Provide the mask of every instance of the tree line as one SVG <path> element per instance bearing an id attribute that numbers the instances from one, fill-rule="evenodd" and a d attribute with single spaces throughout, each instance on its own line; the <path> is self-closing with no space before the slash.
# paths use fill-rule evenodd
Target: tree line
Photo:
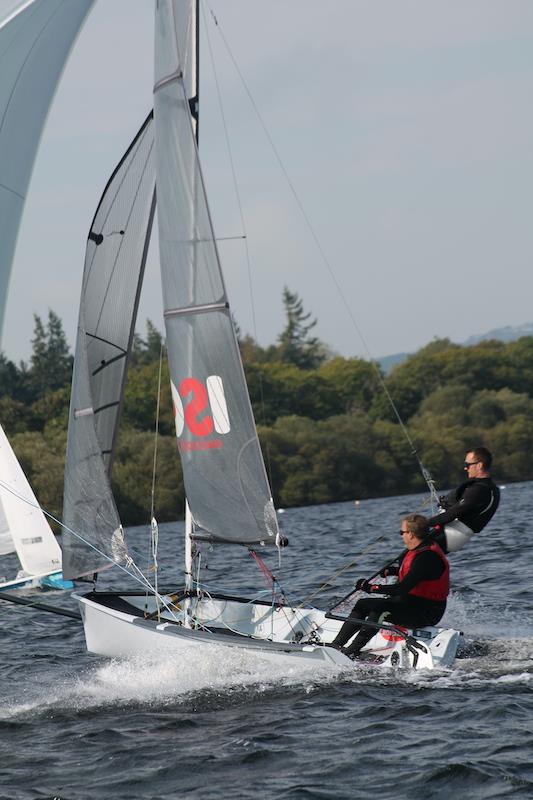
<path id="1" fill-rule="evenodd" d="M 376 364 L 363 359 L 339 357 L 312 334 L 317 321 L 306 312 L 299 296 L 285 289 L 283 296 L 286 324 L 274 345 L 263 347 L 236 327 L 250 395 L 276 505 L 286 507 L 422 491 L 426 486 L 384 388 L 393 400 L 422 461 L 442 489 L 459 482 L 464 451 L 482 443 L 494 452 L 496 478 L 505 481 L 533 479 L 529 455 L 533 447 L 533 336 L 508 343 L 489 340 L 467 348 L 444 339 L 432 341 L 384 377 Z M 46 324 L 36 315 L 30 361 L 16 365 L 0 353 L 0 420 L 43 507 L 60 518 L 72 359 L 60 319 L 50 310 Z M 124 524 L 141 524 L 149 521 L 159 362 L 164 346 L 161 333 L 148 321 L 146 338 L 135 335 L 113 476 L 114 492 Z M 159 521 L 177 519 L 184 504 L 183 482 L 176 447 L 167 362 L 164 357 L 158 448 L 156 511 Z"/>

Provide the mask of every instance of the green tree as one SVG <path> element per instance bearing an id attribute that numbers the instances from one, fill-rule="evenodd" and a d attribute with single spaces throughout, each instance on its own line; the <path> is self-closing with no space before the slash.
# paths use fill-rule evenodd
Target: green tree
<path id="1" fill-rule="evenodd" d="M 153 431 L 155 426 L 157 407 L 157 397 L 159 366 L 159 359 L 155 362 L 130 369 L 125 389 L 122 423 L 125 427 L 132 427 L 138 430 Z M 159 430 L 162 435 L 174 434 L 173 406 L 171 398 L 169 372 L 167 359 L 165 358 L 162 365 Z"/>
<path id="2" fill-rule="evenodd" d="M 32 353 L 30 361 L 31 366 L 29 378 L 36 397 L 41 397 L 49 391 L 53 391 L 69 384 L 71 377 L 73 359 L 69 352 L 69 348 L 60 318 L 50 309 L 46 329 L 39 315 L 34 314 L 34 336 L 32 340 Z"/>
<path id="3" fill-rule="evenodd" d="M 29 406 L 6 395 L 0 398 L 0 423 L 9 438 L 12 434 L 25 431 L 29 428 L 35 428 L 32 410 Z"/>
<path id="4" fill-rule="evenodd" d="M 14 399 L 23 401 L 27 399 L 25 366 L 22 362 L 20 369 L 2 353 L 0 353 L 0 397 L 8 396 Z"/>
<path id="5" fill-rule="evenodd" d="M 271 424 L 279 417 L 294 415 L 307 417 L 313 419 L 321 419 L 343 411 L 342 402 L 331 385 L 318 371 L 304 370 L 287 363 L 274 362 L 261 364 L 248 364 L 246 372 L 246 376 L 254 413 L 255 419 L 264 424 Z"/>
<path id="6" fill-rule="evenodd" d="M 366 415 L 356 414 L 336 416 L 315 423 L 309 419 L 295 416 L 279 418 L 273 427 L 259 429 L 263 449 L 267 454 L 274 495 L 279 504 L 288 506 L 330 502 L 371 496 L 380 484 L 383 477 L 382 468 L 375 462 L 374 452 L 379 442 Z"/>
<path id="7" fill-rule="evenodd" d="M 150 520 L 152 476 L 155 441 L 154 433 L 127 430 L 120 433 L 117 453 L 113 470 L 113 489 L 121 519 L 124 524 L 147 524 Z M 174 436 L 160 436 L 158 440 L 158 454 L 156 476 L 155 514 L 159 522 L 172 521 L 182 516 L 184 508 L 184 493 L 181 469 Z"/>
<path id="8" fill-rule="evenodd" d="M 283 292 L 283 303 L 287 320 L 285 328 L 278 338 L 278 351 L 280 360 L 294 365 L 302 369 L 316 369 L 327 357 L 327 349 L 319 339 L 310 335 L 311 330 L 317 325 L 317 319 L 310 320 L 311 314 L 304 312 L 303 302 L 296 293 L 291 293 L 286 286 Z"/>
<path id="9" fill-rule="evenodd" d="M 338 399 L 338 410 L 334 413 L 348 413 L 358 411 L 368 411 L 375 396 L 382 391 L 378 371 L 373 364 L 358 358 L 347 359 L 340 357 L 335 357 L 321 365 L 317 373 L 322 378 L 326 380 Z"/>
<path id="10" fill-rule="evenodd" d="M 133 338 L 131 360 L 131 366 L 133 367 L 150 364 L 154 362 L 160 362 L 163 339 L 162 335 L 155 326 L 150 319 L 146 319 L 146 339 L 143 339 L 136 331 Z M 165 357 L 165 349 L 163 345 L 163 357 Z"/>
<path id="11" fill-rule="evenodd" d="M 46 436 L 39 432 L 33 431 L 15 434 L 10 440 L 14 451 L 31 486 L 41 506 L 48 512 L 61 519 L 62 509 L 64 462 L 66 439 L 66 432 L 56 433 L 52 436 Z"/>
<path id="12" fill-rule="evenodd" d="M 52 392 L 48 392 L 45 396 L 38 399 L 31 405 L 32 421 L 31 428 L 42 431 L 50 430 L 61 431 L 66 431 L 68 427 L 68 419 L 70 400 L 70 386 L 66 386 Z"/>

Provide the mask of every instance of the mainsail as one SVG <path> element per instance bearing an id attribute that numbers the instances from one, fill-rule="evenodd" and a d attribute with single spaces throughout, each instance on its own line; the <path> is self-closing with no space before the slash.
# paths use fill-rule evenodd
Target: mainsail
<path id="1" fill-rule="evenodd" d="M 215 540 L 246 544 L 273 542 L 279 530 L 254 422 L 222 273 L 199 161 L 190 106 L 194 90 L 191 66 L 195 41 L 195 13 L 193 0 L 158 0 L 156 5 L 154 102 L 159 240 L 166 333 L 177 434 L 187 497 L 195 525 L 200 529 L 194 534 Z"/>
<path id="2" fill-rule="evenodd" d="M 16 550 L 22 569 L 29 575 L 44 575 L 61 569 L 61 550 L 49 525 L 38 503 L 31 487 L 21 467 L 1 426 L 0 427 L 0 501 L 7 530 L 3 535 L 0 527 L 0 547 L 3 541 L 8 545 L 7 533 L 14 545 L 8 550 L 0 550 L 0 554 Z"/>
<path id="3" fill-rule="evenodd" d="M 8 285 L 20 221 L 37 150 L 49 107 L 71 47 L 94 0 L 29 0 L 17 4 L 17 8 L 0 23 L 0 332 L 1 336 Z"/>
<path id="4" fill-rule="evenodd" d="M 80 306 L 71 399 L 65 478 L 63 519 L 66 526 L 91 543 L 93 548 L 67 532 L 63 538 L 63 575 L 70 578 L 92 573 L 110 565 L 109 558 L 119 562 L 125 554 L 119 518 L 111 490 L 110 478 L 127 368 L 155 207 L 155 166 L 153 152 L 153 118 L 150 114 L 110 179 L 97 210 L 88 236 Z"/>

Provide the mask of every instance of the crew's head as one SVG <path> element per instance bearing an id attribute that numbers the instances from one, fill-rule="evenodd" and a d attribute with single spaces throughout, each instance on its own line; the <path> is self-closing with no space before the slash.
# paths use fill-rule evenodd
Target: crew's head
<path id="1" fill-rule="evenodd" d="M 429 527 L 427 517 L 417 514 L 410 514 L 403 519 L 401 525 L 401 533 L 404 545 L 408 550 L 412 550 L 428 539 L 429 535 Z"/>
<path id="2" fill-rule="evenodd" d="M 492 462 L 492 454 L 486 447 L 480 446 L 468 451 L 465 456 L 464 467 L 467 474 L 468 478 L 483 477 L 489 474 Z"/>

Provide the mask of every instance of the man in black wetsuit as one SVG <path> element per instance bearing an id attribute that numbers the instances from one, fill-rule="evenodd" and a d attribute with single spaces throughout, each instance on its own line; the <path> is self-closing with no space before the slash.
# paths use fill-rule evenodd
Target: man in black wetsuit
<path id="1" fill-rule="evenodd" d="M 402 521 L 400 530 L 406 551 L 401 556 L 398 570 L 392 570 L 392 574 L 398 573 L 399 578 L 397 583 L 387 585 L 379 584 L 372 585 L 362 578 L 355 587 L 371 594 L 376 593 L 388 596 L 384 598 L 371 597 L 358 600 L 350 614 L 350 621 L 346 621 L 331 644 L 353 658 L 357 658 L 360 651 L 376 633 L 375 628 L 361 627 L 356 622 L 366 620 L 377 623 L 383 613 L 388 612 L 386 622 L 413 628 L 437 624 L 443 616 L 449 591 L 449 564 L 439 545 L 429 536 L 428 520 L 421 515 L 411 514 Z M 359 628 L 357 635 L 348 648 L 344 646 Z"/>
<path id="2" fill-rule="evenodd" d="M 436 528 L 435 539 L 445 553 L 461 550 L 475 533 L 479 532 L 486 526 L 497 510 L 501 493 L 489 474 L 493 456 L 486 447 L 478 447 L 466 453 L 464 464 L 468 479 L 447 495 L 440 498 L 442 511 L 428 520 L 430 527 Z"/>

